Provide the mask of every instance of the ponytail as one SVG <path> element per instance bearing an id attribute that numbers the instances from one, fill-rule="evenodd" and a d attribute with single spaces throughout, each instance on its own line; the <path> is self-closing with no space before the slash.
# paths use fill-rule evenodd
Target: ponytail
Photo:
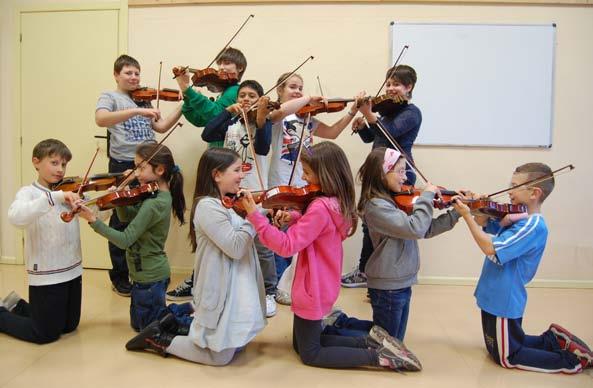
<path id="1" fill-rule="evenodd" d="M 181 225 L 185 224 L 184 216 L 186 209 L 186 204 L 184 195 L 183 190 L 183 183 L 184 181 L 183 176 L 179 169 L 178 165 L 175 165 L 170 175 L 169 186 L 170 191 L 172 198 L 172 206 L 173 214 L 178 220 Z"/>

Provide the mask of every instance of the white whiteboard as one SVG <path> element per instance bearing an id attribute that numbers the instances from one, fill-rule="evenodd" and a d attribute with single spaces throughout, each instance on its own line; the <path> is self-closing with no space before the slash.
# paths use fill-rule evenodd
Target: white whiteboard
<path id="1" fill-rule="evenodd" d="M 512 147 L 552 147 L 555 36 L 556 24 L 540 25 L 438 24 L 428 23 L 407 23 L 391 22 L 392 47 L 391 60 L 393 64 L 404 45 L 410 45 L 401 63 L 411 65 L 417 71 L 418 81 L 414 90 L 412 102 L 421 109 L 423 120 L 416 144 L 431 145 Z"/>

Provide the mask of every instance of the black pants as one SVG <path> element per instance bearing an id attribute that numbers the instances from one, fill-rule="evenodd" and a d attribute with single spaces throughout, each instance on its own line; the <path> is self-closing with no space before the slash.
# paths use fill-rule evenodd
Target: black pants
<path id="1" fill-rule="evenodd" d="M 108 242 L 109 251 L 112 265 L 112 269 L 109 272 L 110 279 L 114 284 L 121 281 L 129 281 L 129 273 L 127 265 L 125 251 L 110 242 Z M 109 172 L 112 173 L 122 172 L 128 169 L 133 169 L 135 166 L 133 161 L 118 161 L 110 157 L 109 166 Z M 114 210 L 109 222 L 109 226 L 119 231 L 123 231 L 127 226 L 127 224 L 120 221 L 115 210 Z"/>
<path id="2" fill-rule="evenodd" d="M 63 334 L 74 331 L 80 322 L 81 304 L 82 276 L 67 282 L 44 286 L 29 286 L 29 303 L 21 299 L 11 313 L 0 306 L 0 331 L 22 340 L 39 344 L 49 343 L 57 340 Z"/>
<path id="3" fill-rule="evenodd" d="M 307 320 L 294 315 L 293 330 L 293 348 L 299 355 L 302 361 L 306 365 L 329 368 L 348 368 L 364 366 L 379 366 L 377 352 L 373 349 L 368 349 L 364 337 L 352 337 L 329 335 L 323 335 L 322 332 L 321 320 Z"/>

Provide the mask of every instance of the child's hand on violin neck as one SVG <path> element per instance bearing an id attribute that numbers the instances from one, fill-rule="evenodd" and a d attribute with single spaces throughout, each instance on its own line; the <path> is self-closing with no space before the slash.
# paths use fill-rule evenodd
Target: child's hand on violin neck
<path id="1" fill-rule="evenodd" d="M 144 117 L 151 118 L 149 119 L 157 121 L 161 118 L 161 114 L 159 109 L 151 108 L 138 108 L 138 114 Z"/>
<path id="2" fill-rule="evenodd" d="M 463 201 L 464 197 L 460 195 L 452 197 L 452 205 L 455 210 L 463 217 L 465 217 L 471 214 L 470 209 Z"/>
<path id="3" fill-rule="evenodd" d="M 77 193 L 73 192 L 63 192 L 64 194 L 64 202 L 74 210 L 76 210 L 79 206 L 77 203 L 82 200 L 81 199 L 80 197 Z"/>
<path id="4" fill-rule="evenodd" d="M 80 217 L 86 220 L 91 223 L 96 222 L 97 218 L 93 211 L 88 207 L 84 205 L 80 205 L 80 211 L 78 214 Z"/>
<path id="5" fill-rule="evenodd" d="M 234 115 L 238 115 L 242 114 L 243 110 L 242 106 L 240 103 L 236 103 L 227 107 L 226 110 L 230 113 Z"/>
<path id="6" fill-rule="evenodd" d="M 273 224 L 276 226 L 280 228 L 290 223 L 292 219 L 290 212 L 285 210 L 277 210 L 274 215 L 273 218 Z"/>
<path id="7" fill-rule="evenodd" d="M 175 78 L 178 84 L 181 91 L 182 92 L 184 92 L 189 88 L 190 84 L 190 78 L 189 73 L 186 68 L 185 66 L 178 66 L 180 67 L 175 67 L 173 68 L 173 72 L 176 77 L 177 78 Z"/>
<path id="8" fill-rule="evenodd" d="M 237 194 L 237 196 L 241 202 L 241 203 L 248 215 L 253 213 L 257 211 L 257 206 L 251 192 L 250 191 L 245 189 L 241 189 Z"/>

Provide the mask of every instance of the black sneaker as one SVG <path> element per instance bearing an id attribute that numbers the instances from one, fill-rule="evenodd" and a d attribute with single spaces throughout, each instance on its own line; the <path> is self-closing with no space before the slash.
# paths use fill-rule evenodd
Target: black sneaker
<path id="1" fill-rule="evenodd" d="M 167 356 L 166 349 L 171 343 L 175 335 L 166 331 L 166 327 L 170 326 L 171 322 L 175 319 L 172 314 L 169 314 L 160 320 L 162 321 L 155 321 L 147 326 L 136 336 L 126 343 L 126 350 L 143 350 L 150 349 L 165 357 Z"/>
<path id="2" fill-rule="evenodd" d="M 174 301 L 191 300 L 193 299 L 192 290 L 193 283 L 193 279 L 191 276 L 187 278 L 174 289 L 166 293 L 166 299 Z"/>
<path id="3" fill-rule="evenodd" d="M 123 279 L 121 280 L 117 280 L 113 282 L 112 283 L 112 290 L 116 293 L 121 296 L 128 297 L 130 298 L 132 285 L 130 283 L 127 279 Z"/>

